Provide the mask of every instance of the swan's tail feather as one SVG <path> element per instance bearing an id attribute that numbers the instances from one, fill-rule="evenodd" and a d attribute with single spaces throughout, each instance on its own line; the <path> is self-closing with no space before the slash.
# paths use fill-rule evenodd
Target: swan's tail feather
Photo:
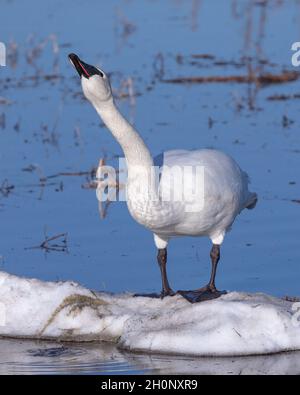
<path id="1" fill-rule="evenodd" d="M 258 200 L 258 195 L 255 193 L 248 192 L 245 201 L 244 208 L 246 208 L 250 210 L 254 209 L 256 207 Z M 245 184 L 244 183 L 245 190 L 249 191 L 248 190 L 248 187 L 251 182 L 251 180 L 249 176 L 246 172 L 243 172 L 242 171 Z"/>
<path id="2" fill-rule="evenodd" d="M 248 200 L 247 199 L 246 208 L 250 210 L 251 210 L 255 208 L 257 204 L 258 200 L 258 197 L 256 193 L 251 193 Z"/>

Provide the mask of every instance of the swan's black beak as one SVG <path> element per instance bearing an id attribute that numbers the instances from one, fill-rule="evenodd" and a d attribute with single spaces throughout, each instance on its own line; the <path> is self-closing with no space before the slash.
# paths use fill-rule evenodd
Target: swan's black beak
<path id="1" fill-rule="evenodd" d="M 76 54 L 72 53 L 70 54 L 69 55 L 69 59 L 71 63 L 76 69 L 80 77 L 84 76 L 84 77 L 88 79 L 94 75 L 99 75 L 103 78 L 103 73 L 98 69 L 95 67 L 88 64 L 87 64 L 81 60 L 80 59 Z"/>

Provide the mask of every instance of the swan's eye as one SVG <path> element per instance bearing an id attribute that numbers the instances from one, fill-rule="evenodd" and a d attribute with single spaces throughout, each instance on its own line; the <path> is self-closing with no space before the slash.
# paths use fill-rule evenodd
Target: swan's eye
<path id="1" fill-rule="evenodd" d="M 98 68 L 96 68 L 98 72 L 98 76 L 99 74 L 103 79 L 104 77 L 104 73 Z"/>
<path id="2" fill-rule="evenodd" d="M 104 73 L 100 70 L 98 69 L 100 77 L 104 78 L 105 77 Z"/>

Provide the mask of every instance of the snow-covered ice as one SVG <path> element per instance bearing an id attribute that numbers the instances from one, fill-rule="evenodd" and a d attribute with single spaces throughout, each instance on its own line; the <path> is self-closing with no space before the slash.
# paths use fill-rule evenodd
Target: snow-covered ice
<path id="1" fill-rule="evenodd" d="M 286 301 L 262 294 L 230 293 L 215 300 L 192 305 L 180 296 L 168 297 L 163 300 L 140 297 L 134 297 L 129 294 L 114 295 L 91 291 L 71 282 L 44 282 L 37 280 L 20 278 L 0 271 L 0 336 L 20 338 L 62 340 L 69 341 L 105 341 L 116 343 L 119 348 L 134 351 L 176 354 L 185 354 L 197 356 L 235 356 L 276 353 L 286 351 L 300 350 L 300 304 Z"/>

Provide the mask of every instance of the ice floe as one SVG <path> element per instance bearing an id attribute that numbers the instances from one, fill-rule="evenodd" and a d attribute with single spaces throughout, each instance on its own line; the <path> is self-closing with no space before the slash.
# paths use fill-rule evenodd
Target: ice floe
<path id="1" fill-rule="evenodd" d="M 241 356 L 276 353 L 286 351 L 300 350 L 300 304 L 283 300 L 262 294 L 250 294 L 233 292 L 214 300 L 192 305 L 180 296 L 168 297 L 163 300 L 140 297 L 134 297 L 130 294 L 113 295 L 106 293 L 90 291 L 73 282 L 43 282 L 38 280 L 21 278 L 0 271 L 0 336 L 18 338 L 43 339 L 66 341 L 108 341 L 116 344 L 119 349 L 134 351 L 201 356 Z"/>

